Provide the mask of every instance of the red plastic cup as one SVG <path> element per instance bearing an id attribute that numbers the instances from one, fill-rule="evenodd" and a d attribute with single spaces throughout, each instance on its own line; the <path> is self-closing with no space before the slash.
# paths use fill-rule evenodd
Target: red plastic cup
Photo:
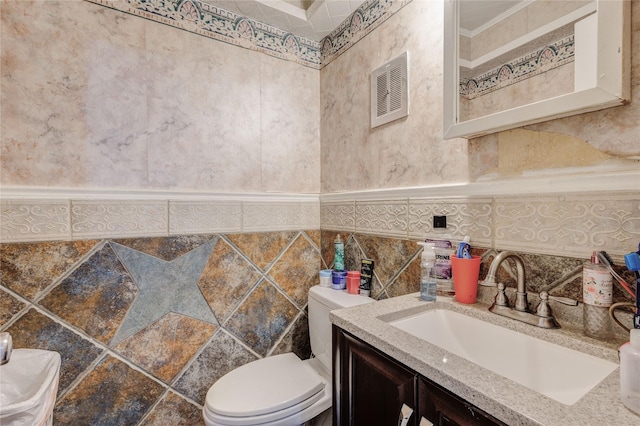
<path id="1" fill-rule="evenodd" d="M 361 273 L 358 271 L 348 271 L 346 280 L 347 292 L 351 294 L 360 294 L 360 283 Z"/>
<path id="2" fill-rule="evenodd" d="M 455 300 L 460 303 L 467 304 L 474 304 L 477 298 L 479 275 L 481 256 L 474 256 L 470 259 L 460 259 L 452 254 L 451 261 L 452 271 L 455 295 Z"/>

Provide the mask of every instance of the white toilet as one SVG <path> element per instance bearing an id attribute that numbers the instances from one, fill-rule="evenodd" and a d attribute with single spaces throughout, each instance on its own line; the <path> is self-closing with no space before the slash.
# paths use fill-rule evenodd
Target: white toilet
<path id="1" fill-rule="evenodd" d="M 312 419 L 331 407 L 332 397 L 331 369 L 332 349 L 331 324 L 328 311 L 373 302 L 371 298 L 318 286 L 310 288 L 308 302 L 309 331 L 312 352 L 316 357 L 303 361 L 292 353 L 282 354 L 261 359 L 242 366 L 228 373 L 214 383 L 207 393 L 203 413 L 206 426 L 230 426 L 253 425 L 285 426 L 300 425 Z"/>

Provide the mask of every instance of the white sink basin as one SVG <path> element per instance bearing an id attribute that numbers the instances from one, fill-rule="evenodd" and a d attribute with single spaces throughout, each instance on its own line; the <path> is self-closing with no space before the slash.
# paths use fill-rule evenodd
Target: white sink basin
<path id="1" fill-rule="evenodd" d="M 417 315 L 390 322 L 394 326 L 443 349 L 566 405 L 572 405 L 616 369 L 618 365 L 614 363 L 555 344 L 551 343 L 446 309 L 434 309 Z"/>
<path id="2" fill-rule="evenodd" d="M 57 391 L 61 359 L 57 352 L 33 349 L 13 349 L 9 363 L 0 366 L 0 425 L 7 426 L 14 424 L 24 425 L 31 424 L 41 424 L 49 418 L 54 406 Z"/>

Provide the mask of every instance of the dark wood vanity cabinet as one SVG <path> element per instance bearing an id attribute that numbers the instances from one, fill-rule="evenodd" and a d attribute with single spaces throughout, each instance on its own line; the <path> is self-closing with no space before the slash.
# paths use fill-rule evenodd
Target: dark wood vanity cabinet
<path id="1" fill-rule="evenodd" d="M 400 425 L 402 418 L 402 408 L 404 404 L 414 410 L 406 425 L 411 426 L 437 425 L 447 426 L 452 425 L 470 426 L 503 425 L 503 423 L 391 358 L 364 342 L 333 325 L 333 424 L 340 426 Z M 421 422 L 423 416 L 427 422 Z"/>

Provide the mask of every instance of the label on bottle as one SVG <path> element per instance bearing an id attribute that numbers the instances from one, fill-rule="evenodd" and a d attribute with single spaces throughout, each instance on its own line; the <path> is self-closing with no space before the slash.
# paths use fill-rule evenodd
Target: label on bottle
<path id="1" fill-rule="evenodd" d="M 613 302 L 613 288 L 612 277 L 607 270 L 599 270 L 586 267 L 583 270 L 583 303 L 591 305 L 605 307 L 610 307 Z"/>

